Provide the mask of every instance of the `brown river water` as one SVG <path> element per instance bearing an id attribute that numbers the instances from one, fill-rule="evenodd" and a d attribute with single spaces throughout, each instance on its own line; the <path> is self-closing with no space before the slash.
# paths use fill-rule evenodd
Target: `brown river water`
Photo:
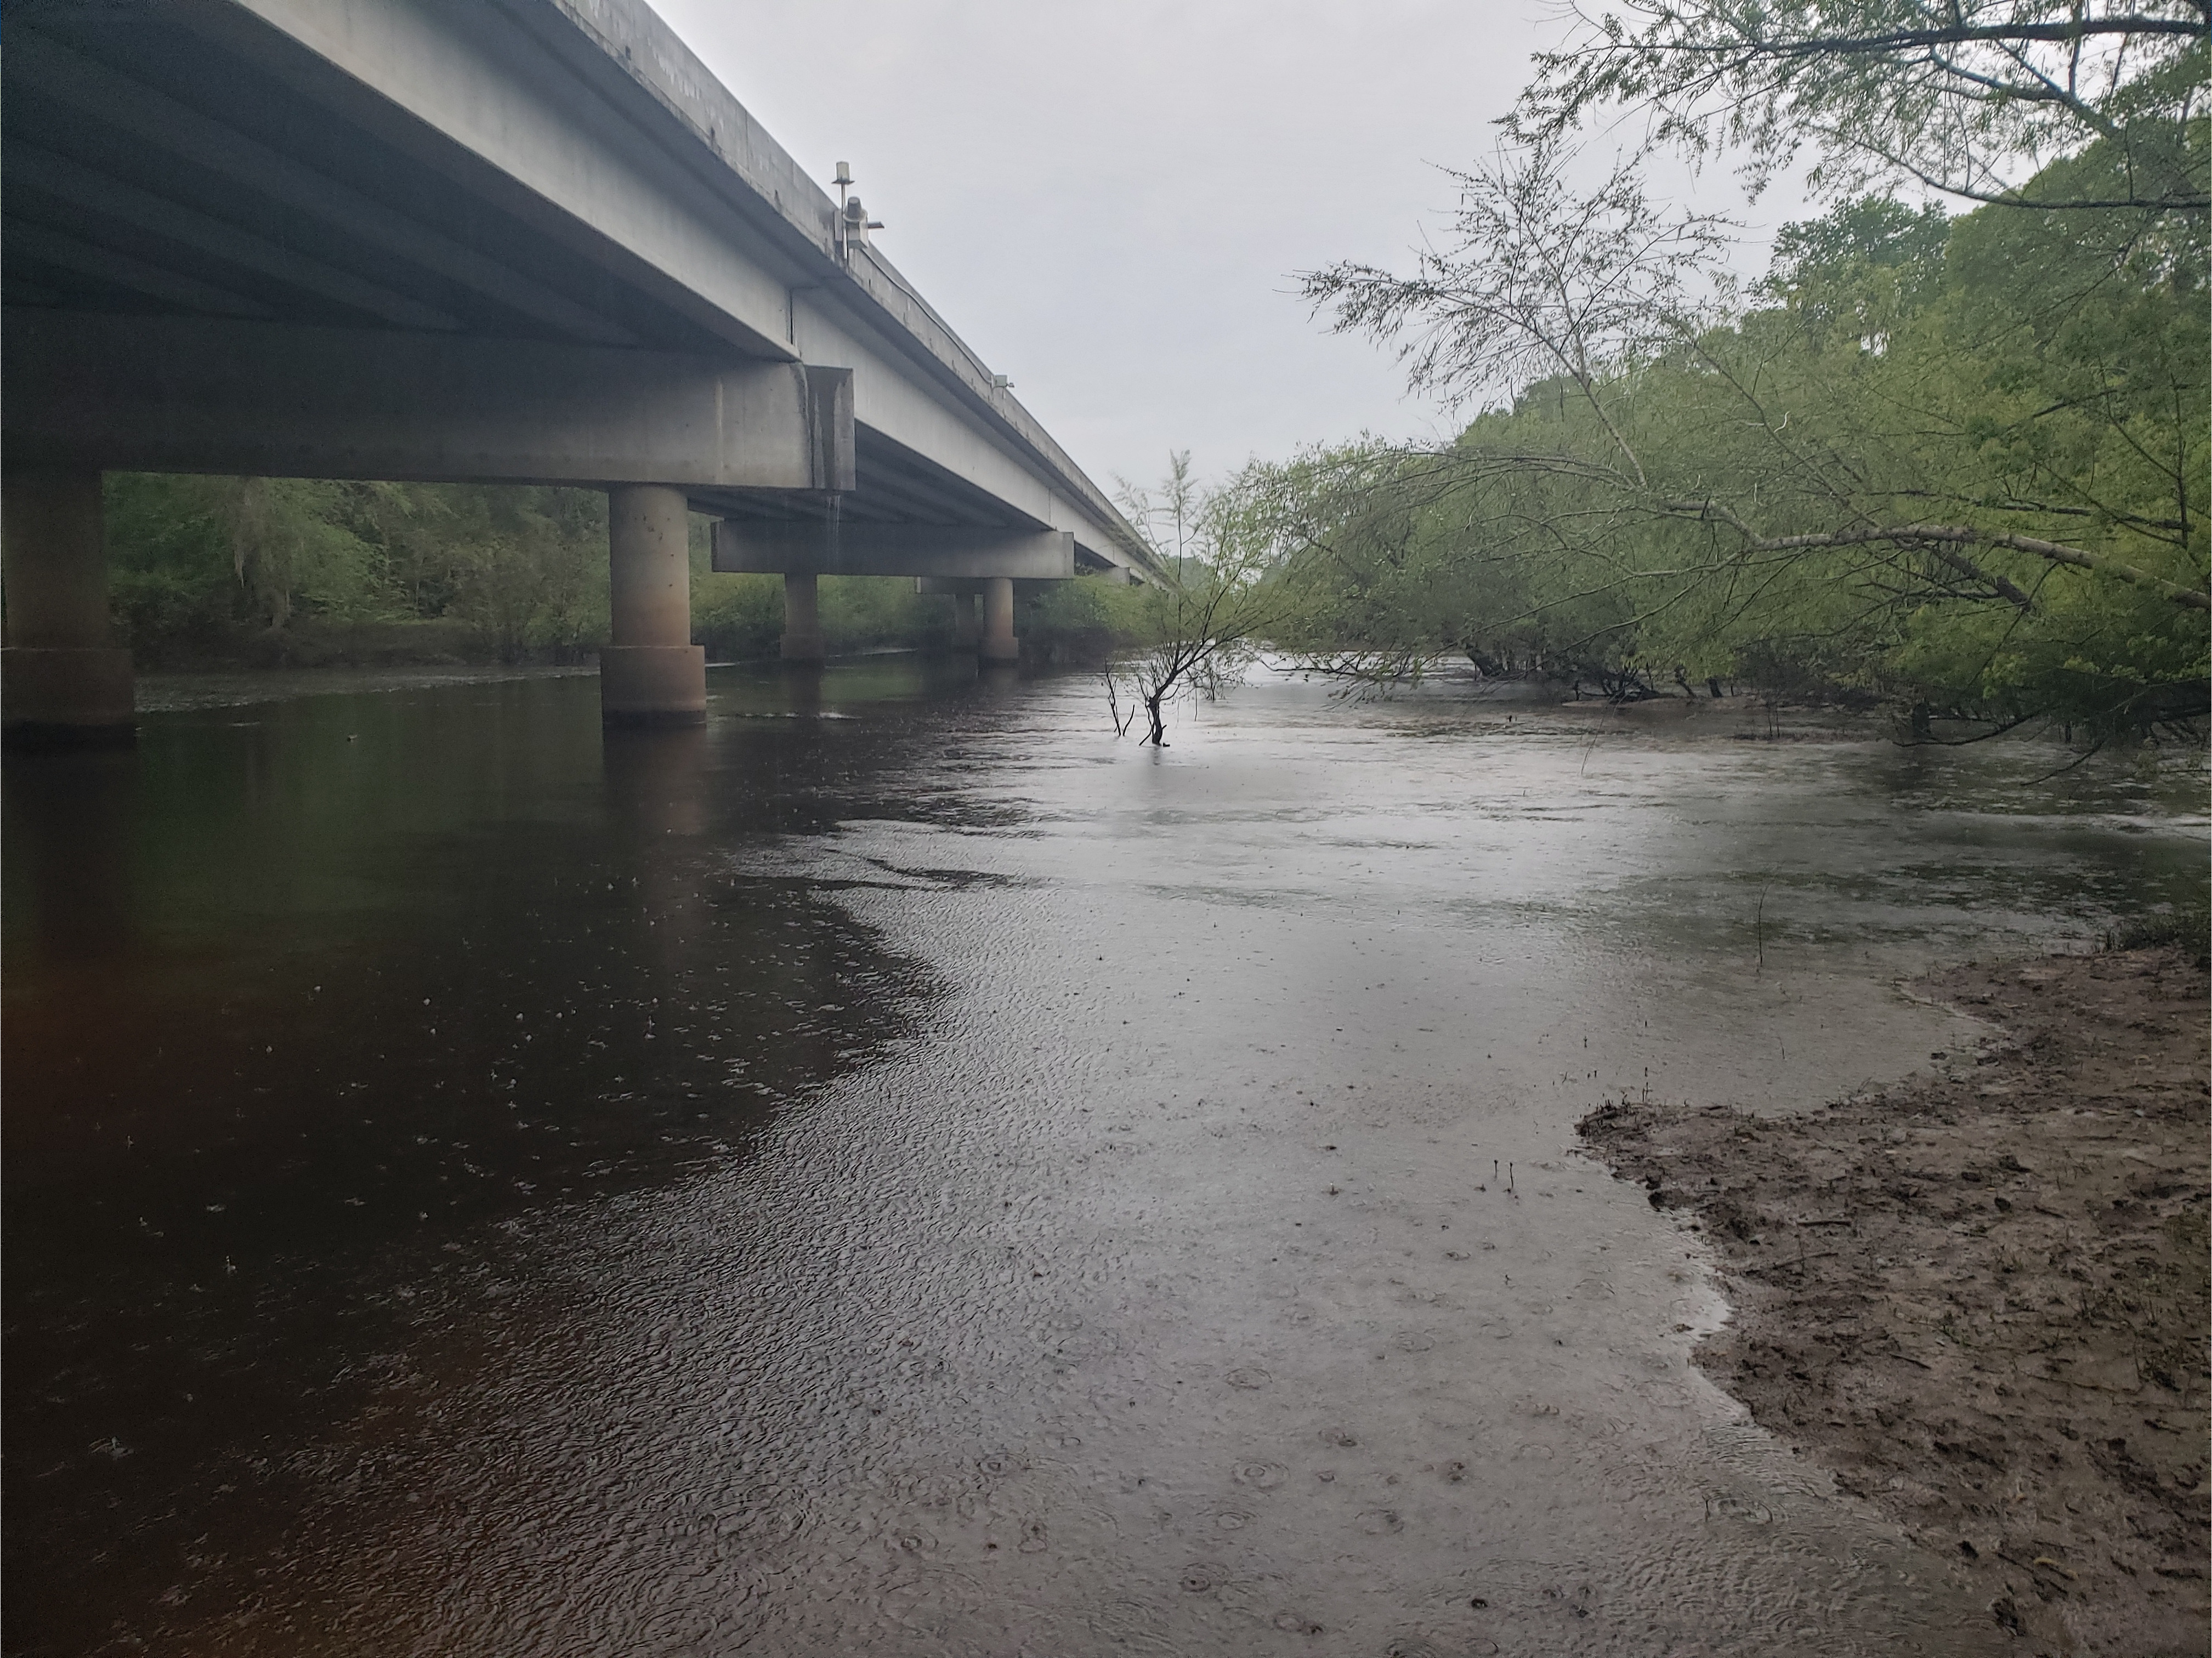
<path id="1" fill-rule="evenodd" d="M 1113 739 L 1094 681 L 1005 679 L 883 658 L 805 678 L 719 670 L 704 731 L 601 736 L 591 677 L 303 685 L 155 680 L 135 752 L 9 757 L 5 779 L 5 1648 L 27 1654 L 993 1655 L 1979 1654 L 2008 1640 L 1951 1572 L 1760 1429 L 1688 1362 L 1698 1333 L 1724 1315 L 1698 1241 L 1578 1150 L 1577 1119 L 1622 1092 L 1786 1110 L 1904 1074 L 1972 1030 L 1897 987 L 1932 962 L 2057 944 L 2203 890 L 2202 781 L 2111 756 L 2045 779 L 2067 756 L 2027 742 L 1905 751 L 1873 729 L 1707 708 L 1689 722 L 1435 691 L 1365 705 L 1273 678 L 1183 718 L 1164 754 Z"/>

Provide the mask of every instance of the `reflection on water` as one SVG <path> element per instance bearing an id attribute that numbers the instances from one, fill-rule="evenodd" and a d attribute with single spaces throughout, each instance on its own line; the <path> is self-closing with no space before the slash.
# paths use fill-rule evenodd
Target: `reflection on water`
<path id="1" fill-rule="evenodd" d="M 2038 783 L 2057 757 L 2024 745 L 1928 755 L 1866 741 L 1738 742 L 1729 730 L 1435 696 L 1362 708 L 1295 686 L 1259 686 L 1194 718 L 1164 756 L 1112 741 L 1085 682 L 1024 683 L 884 658 L 813 676 L 717 672 L 706 729 L 601 734 L 593 679 L 557 677 L 246 703 L 179 694 L 130 755 L 10 756 L 6 780 L 8 1648 L 12 1651 L 1597 1651 L 1972 1650 L 1996 1632 L 1926 1557 L 1801 1470 L 1687 1367 L 1687 1329 L 1717 1312 L 1690 1244 L 1574 1153 L 1572 1121 L 1622 1089 L 1785 1108 L 1901 1072 L 1957 1028 L 1890 987 L 1929 958 L 2076 937 L 2202 884 L 2193 786 L 2106 761 Z"/>

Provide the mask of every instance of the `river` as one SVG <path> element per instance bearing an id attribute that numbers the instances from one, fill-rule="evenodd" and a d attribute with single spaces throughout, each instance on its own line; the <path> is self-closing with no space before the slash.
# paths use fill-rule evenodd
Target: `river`
<path id="1" fill-rule="evenodd" d="M 593 677 L 147 683 L 134 752 L 9 756 L 5 780 L 6 1649 L 15 1654 L 1975 1654 L 2008 1641 L 1951 1571 L 1747 1419 L 1689 1360 L 1723 1311 L 1697 1239 L 1577 1151 L 1577 1118 L 1622 1093 L 1787 1111 L 1898 1078 L 1974 1030 L 1898 987 L 1932 962 L 2062 944 L 2203 889 L 2202 784 L 2119 756 L 2083 763 L 2037 743 L 1905 750 L 1869 728 L 1708 707 L 1692 721 L 1435 690 L 1364 705 L 1273 677 L 1185 715 L 1164 753 L 1114 739 L 1092 680 L 1002 678 L 885 657 L 804 677 L 718 669 L 704 731 L 601 734 Z"/>

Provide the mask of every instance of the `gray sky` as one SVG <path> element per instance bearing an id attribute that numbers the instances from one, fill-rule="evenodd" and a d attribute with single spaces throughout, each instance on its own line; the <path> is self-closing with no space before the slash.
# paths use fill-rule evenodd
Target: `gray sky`
<path id="1" fill-rule="evenodd" d="M 799 163 L 826 185 L 836 161 L 850 161 L 883 248 L 1103 487 L 1119 474 L 1152 483 L 1171 447 L 1191 449 L 1200 473 L 1218 477 L 1251 456 L 1281 457 L 1306 440 L 1452 429 L 1449 416 L 1407 396 L 1389 354 L 1359 338 L 1330 337 L 1295 296 L 1294 272 L 1348 257 L 1396 264 L 1452 191 L 1431 163 L 1463 164 L 1487 153 L 1534 51 L 1558 39 L 1562 23 L 1544 0 L 1121 0 L 1110 4 L 1036 0 L 653 0 L 665 18 Z"/>

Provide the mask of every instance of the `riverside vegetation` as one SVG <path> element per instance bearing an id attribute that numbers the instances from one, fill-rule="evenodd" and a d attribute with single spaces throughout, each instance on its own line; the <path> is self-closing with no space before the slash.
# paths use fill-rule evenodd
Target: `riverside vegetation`
<path id="1" fill-rule="evenodd" d="M 609 637 L 605 497 L 590 489 L 112 475 L 106 487 L 112 590 L 118 626 L 142 664 L 165 666 L 471 662 L 571 662 L 585 659 Z M 839 651 L 936 643 L 949 638 L 949 610 L 915 594 L 911 581 L 832 577 L 823 584 L 821 610 L 825 637 Z M 774 655 L 782 624 L 781 579 L 711 574 L 702 521 L 695 523 L 693 567 L 695 636 L 716 660 Z"/>
<path id="2" fill-rule="evenodd" d="M 1305 294 L 1337 326 L 1394 345 L 1413 386 L 1476 409 L 1455 441 L 1432 447 L 1353 440 L 1248 469 L 1196 506 L 1200 566 L 1210 580 L 1251 590 L 1267 633 L 1306 668 L 1384 686 L 1453 660 L 1593 679 L 1614 698 L 1721 693 L 1725 683 L 1893 705 L 1916 740 L 1963 740 L 2041 720 L 2090 744 L 2196 733 L 2208 709 L 2206 8 L 2184 0 L 2116 9 L 2033 0 L 1928 8 L 1911 0 L 1756 7 L 1632 0 L 1540 58 L 1492 161 L 1452 174 L 1460 204 L 1407 273 L 1346 263 L 1306 273 Z M 1799 161 L 1828 213 L 1782 230 L 1765 278 L 1743 283 L 1729 262 L 1737 226 L 1653 200 L 1640 149 L 1595 169 L 1577 135 L 1640 117 L 1651 148 L 1736 161 L 1753 194 Z M 1233 658 L 1255 625 L 1248 609 L 1212 604 L 1176 617 L 1230 616 L 1222 647 Z"/>

